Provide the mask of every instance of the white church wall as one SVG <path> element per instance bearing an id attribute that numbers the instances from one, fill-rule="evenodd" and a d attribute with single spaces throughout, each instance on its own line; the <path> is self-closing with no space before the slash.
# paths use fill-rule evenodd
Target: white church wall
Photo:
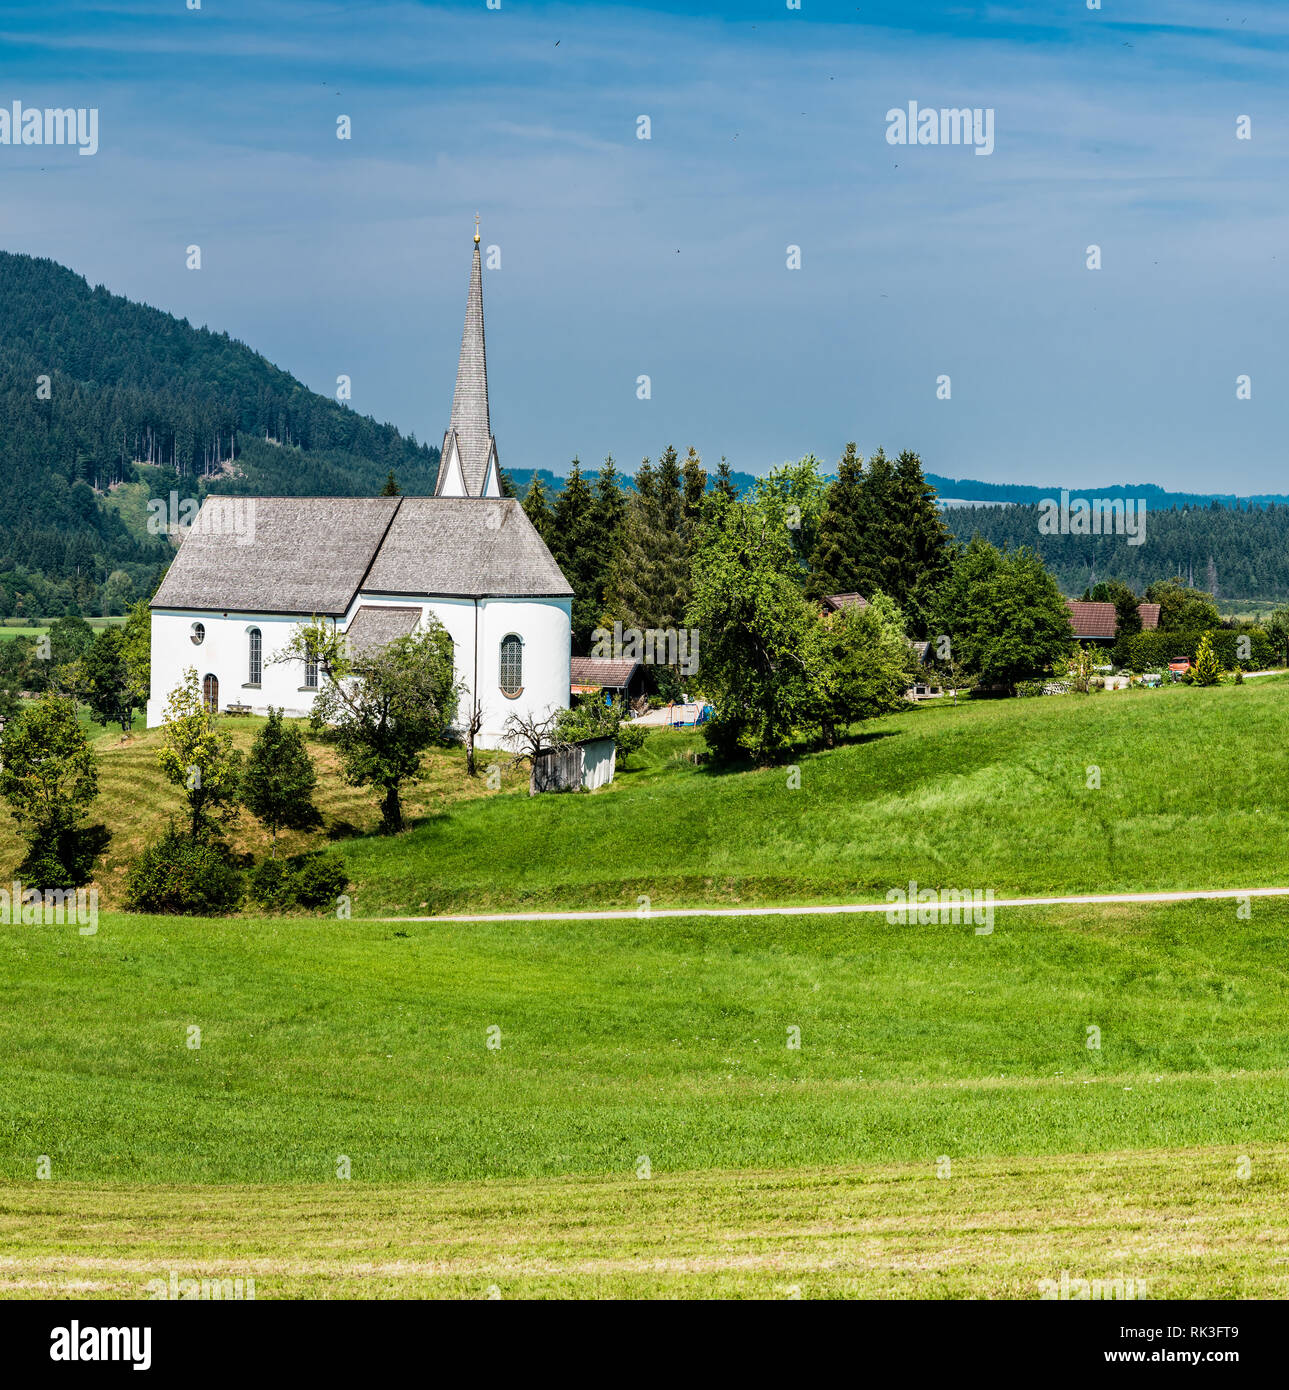
<path id="1" fill-rule="evenodd" d="M 241 613 L 226 614 L 194 611 L 157 610 L 152 613 L 151 691 L 147 709 L 148 727 L 159 725 L 170 691 L 183 682 L 185 669 L 195 668 L 200 683 L 210 673 L 219 681 L 218 705 L 221 710 L 233 704 L 248 704 L 255 712 L 264 713 L 271 704 L 292 716 L 306 715 L 312 707 L 313 692 L 302 690 L 305 678 L 303 662 L 293 661 L 276 663 L 270 659 L 282 652 L 301 617 Z M 261 630 L 261 679 L 257 686 L 250 683 L 250 629 Z M 194 625 L 200 623 L 205 633 L 199 645 L 191 641 Z"/>
<path id="2" fill-rule="evenodd" d="M 566 598 L 490 598 L 478 600 L 478 690 L 485 720 L 476 741 L 479 747 L 502 748 L 505 722 L 514 713 L 541 716 L 553 709 L 568 707 L 571 660 L 571 600 Z M 453 640 L 456 675 L 465 687 L 459 706 L 459 724 L 467 718 L 475 677 L 476 602 L 468 598 L 415 599 L 402 596 L 359 594 L 346 618 L 346 623 L 361 606 L 421 607 L 423 626 L 428 614 L 438 619 Z M 523 687 L 518 697 L 508 697 L 500 687 L 500 643 L 511 632 L 523 641 Z"/>
<path id="3" fill-rule="evenodd" d="M 487 747 L 502 747 L 504 725 L 510 715 L 521 712 L 540 717 L 555 709 L 568 708 L 571 661 L 571 598 L 513 598 L 481 600 L 482 611 L 479 662 L 479 689 L 485 720 L 478 742 Z M 500 687 L 500 643 L 510 632 L 519 636 L 523 643 L 522 694 L 512 699 Z"/>
<path id="4" fill-rule="evenodd" d="M 158 610 L 152 614 L 152 688 L 146 716 L 149 728 L 160 724 L 169 692 L 182 681 L 185 668 L 195 667 L 199 680 L 212 673 L 219 681 L 219 709 L 242 703 L 261 715 L 271 706 L 284 709 L 289 717 L 304 717 L 310 712 L 315 693 L 304 689 L 304 667 L 299 661 L 275 663 L 272 659 L 285 648 L 295 627 L 307 617 Z M 503 747 L 505 721 L 515 712 L 537 717 L 568 706 L 571 647 L 571 600 L 566 598 L 496 598 L 478 600 L 478 689 L 485 719 L 476 744 L 487 749 Z M 359 594 L 338 626 L 345 628 L 360 606 L 418 607 L 422 627 L 432 614 L 452 637 L 457 678 L 466 686 L 459 706 L 461 721 L 467 716 L 475 675 L 476 602 L 467 598 L 436 598 Z M 512 632 L 523 642 L 523 686 L 518 696 L 508 697 L 500 686 L 500 643 Z M 257 688 L 249 682 L 249 631 L 254 626 L 261 631 L 261 679 Z M 190 641 L 193 623 L 202 623 L 205 633 L 200 646 Z"/>

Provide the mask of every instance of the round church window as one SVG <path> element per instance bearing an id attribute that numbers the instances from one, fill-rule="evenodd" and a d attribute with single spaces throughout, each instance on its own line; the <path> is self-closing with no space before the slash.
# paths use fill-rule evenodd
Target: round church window
<path id="1" fill-rule="evenodd" d="M 194 622 L 191 627 L 190 636 L 191 642 L 195 645 L 201 645 L 204 639 L 205 633 L 204 623 L 198 622 Z"/>

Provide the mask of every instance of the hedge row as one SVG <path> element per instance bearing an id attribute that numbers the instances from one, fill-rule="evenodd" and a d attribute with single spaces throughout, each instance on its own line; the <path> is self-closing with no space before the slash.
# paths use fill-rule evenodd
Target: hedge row
<path id="1" fill-rule="evenodd" d="M 1170 662 L 1184 660 L 1193 661 L 1204 633 L 1199 631 L 1185 632 L 1145 632 L 1120 638 L 1114 645 L 1111 655 L 1116 665 L 1137 671 L 1161 669 Z M 1209 632 L 1214 651 L 1225 671 L 1240 666 L 1247 670 L 1265 668 L 1283 663 L 1283 654 L 1261 628 L 1243 632 L 1222 629 Z M 1248 638 L 1247 655 L 1242 655 L 1241 638 Z"/>

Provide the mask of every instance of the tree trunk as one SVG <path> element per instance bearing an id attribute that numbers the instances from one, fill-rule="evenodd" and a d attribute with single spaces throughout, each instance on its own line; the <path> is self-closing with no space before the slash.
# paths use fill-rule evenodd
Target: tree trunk
<path id="1" fill-rule="evenodd" d="M 391 783 L 386 787 L 382 805 L 382 833 L 393 834 L 400 832 L 403 827 L 403 821 L 398 783 Z"/>

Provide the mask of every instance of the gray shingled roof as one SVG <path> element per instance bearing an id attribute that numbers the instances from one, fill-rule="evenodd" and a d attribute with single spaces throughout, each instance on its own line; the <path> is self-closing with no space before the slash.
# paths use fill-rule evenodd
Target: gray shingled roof
<path id="1" fill-rule="evenodd" d="M 207 532 L 201 517 L 214 500 L 208 498 L 151 604 L 153 608 L 343 616 L 358 591 L 395 595 L 471 597 L 502 596 L 570 597 L 572 590 L 518 502 L 510 499 L 396 498 L 367 499 L 238 498 L 238 504 L 253 505 L 254 539 L 246 545 L 228 528 Z"/>
<path id="2" fill-rule="evenodd" d="M 231 526 L 214 524 L 221 515 L 228 516 L 229 497 L 208 496 L 152 601 L 151 607 L 331 616 L 344 614 L 361 583 L 398 508 L 400 498 L 237 498 L 242 535 L 233 534 Z"/>
<path id="3" fill-rule="evenodd" d="M 572 591 L 551 554 L 515 499 L 433 498 L 405 497 L 362 587 L 365 592 L 397 595 L 474 596 L 570 596 Z"/>
<path id="4" fill-rule="evenodd" d="M 346 628 L 349 652 L 352 657 L 360 657 L 398 638 L 411 635 L 417 628 L 421 613 L 420 608 L 368 605 L 361 605 Z"/>
<path id="5" fill-rule="evenodd" d="M 445 435 L 436 493 L 443 487 L 449 456 L 449 438 L 454 435 L 467 496 L 480 497 L 485 486 L 492 443 L 489 410 L 481 274 L 480 250 L 476 240 L 450 424 Z"/>

